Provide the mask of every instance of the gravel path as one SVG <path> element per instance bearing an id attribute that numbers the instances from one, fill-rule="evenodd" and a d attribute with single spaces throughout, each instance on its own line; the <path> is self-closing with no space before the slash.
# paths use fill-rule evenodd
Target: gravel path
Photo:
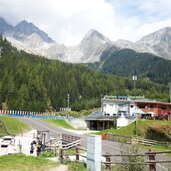
<path id="1" fill-rule="evenodd" d="M 50 169 L 49 171 L 68 171 L 68 166 L 65 165 L 61 165 Z"/>

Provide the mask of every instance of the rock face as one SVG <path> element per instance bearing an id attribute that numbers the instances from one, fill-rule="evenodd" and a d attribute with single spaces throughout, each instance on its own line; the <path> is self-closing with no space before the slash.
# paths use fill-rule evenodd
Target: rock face
<path id="1" fill-rule="evenodd" d="M 114 43 L 122 49 L 126 49 L 125 48 L 134 50 L 137 52 L 146 52 L 154 54 L 162 57 L 166 59 L 170 59 L 171 61 L 171 27 L 168 27 L 161 29 L 155 32 L 143 37 L 138 41 L 134 43 L 126 40 L 119 40 Z"/>
<path id="2" fill-rule="evenodd" d="M 164 58 L 169 59 L 171 60 L 171 27 L 166 27 L 146 36 L 145 36 L 135 43 L 141 46 L 145 46 L 143 47 L 149 48 L 149 52 L 152 52 Z"/>
<path id="3" fill-rule="evenodd" d="M 10 31 L 13 27 L 11 25 L 7 24 L 7 23 L 4 19 L 0 17 L 0 34 L 4 33 L 6 31 Z"/>
<path id="4" fill-rule="evenodd" d="M 100 61 L 100 57 L 104 50 L 110 47 L 113 47 L 114 49 L 118 49 L 117 48 L 112 41 L 111 41 L 106 37 L 100 33 L 95 30 L 90 30 L 85 36 L 79 45 L 72 49 L 72 52 L 72 53 L 68 53 L 67 52 L 66 57 L 68 56 L 68 61 L 72 62 L 74 60 L 75 62 L 84 63 L 91 63 L 95 62 Z M 70 52 L 71 52 L 71 51 L 67 51 Z M 70 54 L 72 55 L 69 55 Z"/>
<path id="5" fill-rule="evenodd" d="M 120 47 L 122 49 L 131 49 L 137 52 L 149 52 L 149 49 L 146 47 L 142 45 L 140 45 L 136 43 L 134 43 L 128 40 L 120 39 L 115 42 L 116 46 Z"/>
<path id="6" fill-rule="evenodd" d="M 3 34 L 11 43 L 14 46 L 21 50 L 25 50 L 26 52 L 35 54 L 46 57 L 52 59 L 58 59 L 65 62 L 78 63 L 92 63 L 96 62 L 101 61 L 101 57 L 102 53 L 108 50 L 112 52 L 121 49 L 131 49 L 137 52 L 145 52 L 152 53 L 167 59 L 171 59 L 171 27 L 167 27 L 157 31 L 144 37 L 138 41 L 134 43 L 128 40 L 120 40 L 113 42 L 103 35 L 97 31 L 92 29 L 88 32 L 80 43 L 76 46 L 67 46 L 57 43 L 44 32 L 37 27 L 35 25 L 24 20 L 15 26 L 14 27 L 6 23 L 6 21 L 2 18 L 0 18 L 0 34 Z"/>
<path id="7" fill-rule="evenodd" d="M 54 41 L 50 38 L 49 38 L 47 34 L 42 31 L 33 24 L 28 22 L 24 20 L 18 24 L 14 27 L 11 26 L 11 27 L 10 31 L 9 29 L 3 32 L 4 36 L 6 37 L 8 41 L 10 41 L 12 45 L 29 53 L 38 54 L 36 55 L 44 56 L 50 59 L 58 59 L 65 62 L 78 63 L 90 63 L 100 61 L 100 57 L 104 50 L 105 50 L 110 47 L 111 48 L 112 47 L 115 51 L 117 48 L 112 41 L 111 41 L 103 35 L 95 30 L 91 30 L 86 34 L 84 38 L 78 46 L 71 46 L 71 47 L 59 44 Z"/>
<path id="8" fill-rule="evenodd" d="M 33 33 L 38 35 L 42 38 L 43 42 L 50 43 L 54 42 L 46 33 L 42 31 L 37 27 L 34 24 L 30 23 L 26 22 L 28 21 L 23 20 L 9 31 L 6 32 L 6 35 L 9 36 L 10 36 L 17 40 L 22 41 L 28 37 L 26 36 L 29 36 L 33 34 Z"/>

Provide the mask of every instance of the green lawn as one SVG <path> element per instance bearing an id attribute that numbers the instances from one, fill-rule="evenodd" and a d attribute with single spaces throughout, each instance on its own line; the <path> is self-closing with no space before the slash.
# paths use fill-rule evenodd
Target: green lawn
<path id="1" fill-rule="evenodd" d="M 4 123 L 7 129 L 7 130 L 10 134 L 14 134 L 15 135 L 20 133 L 26 131 L 30 130 L 32 128 L 29 127 L 21 121 L 15 118 L 8 116 L 0 116 L 0 121 L 1 119 Z M 5 130 L 4 131 L 3 127 L 1 127 L 0 134 L 0 136 L 2 136 L 6 135 Z"/>
<path id="2" fill-rule="evenodd" d="M 143 138 L 147 138 L 146 137 L 147 132 L 146 132 L 149 127 L 155 127 L 160 129 L 160 128 L 162 129 L 163 127 L 163 132 L 164 130 L 167 134 L 171 135 L 171 129 L 168 128 L 171 128 L 171 121 L 154 120 L 138 120 L 137 124 L 137 128 L 139 136 L 139 137 Z M 133 136 L 135 135 L 135 131 L 136 125 L 135 127 L 135 122 L 131 124 L 125 127 L 124 127 L 117 129 L 111 129 L 103 130 L 96 134 L 108 133 L 107 132 L 123 135 L 128 136 Z M 163 133 L 164 135 L 164 132 Z"/>
<path id="3" fill-rule="evenodd" d="M 75 163 L 77 162 L 71 162 L 67 164 L 70 166 L 68 167 L 69 171 L 88 171 L 88 168 L 87 170 L 85 166 L 84 163 L 80 162 Z"/>
<path id="4" fill-rule="evenodd" d="M 53 167 L 57 166 L 57 163 L 44 158 L 30 156 L 26 156 L 22 154 L 19 154 L 15 155 L 9 155 L 1 156 L 0 159 L 0 170 L 3 171 L 46 171 Z"/>
<path id="5" fill-rule="evenodd" d="M 59 127 L 60 127 L 68 129 L 76 129 L 74 128 L 70 125 L 64 120 L 56 119 L 43 119 L 43 121 L 45 121 L 51 124 L 53 124 Z"/>
<path id="6" fill-rule="evenodd" d="M 112 133 L 113 133 L 121 135 L 130 136 L 134 136 L 135 128 L 135 124 L 133 123 L 125 127 L 117 129 L 109 129 L 103 130 L 95 134 L 101 135 L 103 133 L 109 133 L 107 132 Z"/>
<path id="7" fill-rule="evenodd" d="M 150 139 L 158 141 L 171 142 L 171 121 L 153 120 L 138 120 L 137 128 L 138 132 L 138 137 L 144 139 Z M 97 133 L 95 133 L 100 135 L 103 133 L 112 133 L 120 135 L 128 136 L 132 137 L 135 136 L 135 127 L 136 129 L 135 122 L 125 127 L 117 129 L 111 129 L 103 130 Z M 150 148 L 154 150 L 170 150 L 171 148 L 171 146 L 167 147 L 161 146 L 155 145 L 157 146 L 150 146 Z M 149 147 L 149 146 L 147 147 L 148 149 Z"/>

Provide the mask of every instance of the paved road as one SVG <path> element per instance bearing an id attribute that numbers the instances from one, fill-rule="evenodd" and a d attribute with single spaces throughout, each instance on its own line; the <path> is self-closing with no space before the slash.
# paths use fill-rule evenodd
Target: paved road
<path id="1" fill-rule="evenodd" d="M 79 135 L 75 133 L 73 133 L 64 129 L 60 128 L 50 124 L 39 119 L 28 118 L 26 117 L 21 117 L 20 120 L 24 121 L 28 125 L 34 129 L 41 130 L 49 130 L 51 136 L 56 137 L 60 134 L 64 133 L 67 134 L 81 137 L 82 141 L 82 146 L 86 147 L 86 141 L 87 137 L 84 135 Z M 115 142 L 111 141 L 103 140 L 102 143 L 102 154 L 110 153 L 111 154 L 120 154 L 120 149 L 122 148 L 126 149 L 125 145 L 124 147 L 123 146 L 121 147 L 120 143 Z M 164 167 L 165 166 L 167 165 L 157 164 L 157 171 L 164 171 L 169 170 Z M 160 155 L 155 159 L 162 160 L 171 160 L 171 158 L 168 157 L 164 155 Z M 140 153 L 144 154 L 146 152 L 145 150 L 141 150 Z M 170 167 L 171 169 L 171 164 Z"/>

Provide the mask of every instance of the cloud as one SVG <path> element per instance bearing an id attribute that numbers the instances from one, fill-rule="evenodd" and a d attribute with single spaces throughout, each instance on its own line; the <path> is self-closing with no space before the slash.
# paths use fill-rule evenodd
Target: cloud
<path id="1" fill-rule="evenodd" d="M 79 43 L 88 30 L 92 28 L 97 30 L 108 37 L 114 41 L 120 38 L 135 41 L 143 36 L 163 27 L 167 26 L 171 26 L 171 4 L 170 0 L 150 0 L 136 0 L 138 1 L 130 0 L 65 0 L 24 0 L 0 0 L 0 16 L 4 17 L 11 24 L 15 25 L 22 20 L 26 20 L 33 23 L 48 34 L 51 37 L 59 43 L 70 45 L 74 45 Z"/>

